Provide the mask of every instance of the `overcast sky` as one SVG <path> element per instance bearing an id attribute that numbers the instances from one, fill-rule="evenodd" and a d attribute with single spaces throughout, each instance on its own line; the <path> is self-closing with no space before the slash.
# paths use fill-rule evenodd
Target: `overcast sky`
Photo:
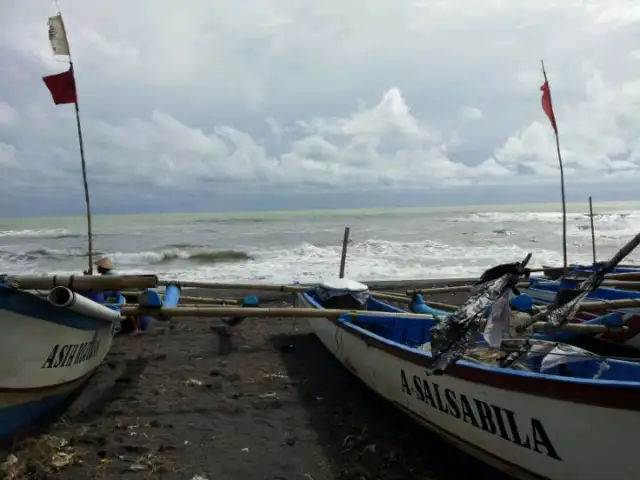
<path id="1" fill-rule="evenodd" d="M 540 106 L 542 76 L 539 59 L 545 59 L 557 117 L 570 200 L 581 201 L 591 194 L 597 199 L 636 199 L 640 172 L 640 10 L 635 0 L 327 0 L 307 3 L 296 0 L 189 1 L 141 0 L 60 0 L 74 58 L 91 193 L 96 212 L 310 208 L 467 203 L 527 202 L 559 199 L 559 175 L 552 130 Z M 47 35 L 47 17 L 56 13 L 51 0 L 0 0 L 3 23 L 0 35 L 0 215 L 76 213 L 84 208 L 77 138 L 73 105 L 54 106 L 41 76 L 65 71 L 66 66 L 53 57 Z"/>

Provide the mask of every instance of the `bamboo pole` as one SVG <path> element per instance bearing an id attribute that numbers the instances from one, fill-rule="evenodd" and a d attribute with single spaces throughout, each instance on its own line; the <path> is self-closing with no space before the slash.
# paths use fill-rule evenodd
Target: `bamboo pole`
<path id="1" fill-rule="evenodd" d="M 387 317 L 396 319 L 407 318 L 433 320 L 434 316 L 421 314 L 384 312 L 355 311 L 332 309 L 290 308 L 245 308 L 223 307 L 207 307 L 191 306 L 187 307 L 161 308 L 157 309 L 143 309 L 132 307 L 123 307 L 121 311 L 122 315 L 128 316 L 145 314 L 156 315 L 161 318 L 180 317 L 225 317 L 229 316 L 267 318 L 272 317 L 332 318 L 336 318 L 345 315 L 352 315 L 355 319 L 360 315 L 371 317 Z M 558 329 L 545 322 L 537 322 L 532 325 L 535 330 L 550 331 L 558 330 L 567 331 L 576 331 L 588 333 L 601 333 L 613 331 L 627 331 L 628 327 L 611 327 L 603 325 L 566 324 Z"/>
<path id="2" fill-rule="evenodd" d="M 617 289 L 624 290 L 636 291 L 636 290 L 640 289 L 640 281 L 630 281 L 610 280 L 606 280 L 602 282 L 601 286 L 606 287 L 613 287 Z"/>
<path id="3" fill-rule="evenodd" d="M 376 298 L 382 300 L 390 301 L 398 303 L 404 303 L 408 304 L 412 302 L 412 300 L 410 297 L 394 294 L 383 292 L 371 292 L 371 296 Z M 438 302 L 430 301 L 426 304 L 431 307 L 447 311 L 454 311 L 458 308 L 454 305 Z"/>
<path id="4" fill-rule="evenodd" d="M 640 298 L 627 298 L 629 299 L 609 300 L 605 300 L 585 302 L 580 304 L 580 311 L 584 312 L 606 310 L 616 310 L 626 308 L 640 307 Z M 412 298 L 395 295 L 381 294 L 373 291 L 371 295 L 382 300 L 393 301 L 399 303 L 410 303 Z M 428 306 L 439 309 L 449 311 L 454 311 L 458 308 L 454 305 L 438 302 L 428 301 L 430 302 L 426 302 Z M 537 310 L 544 308 L 542 305 L 533 307 Z"/>
<path id="5" fill-rule="evenodd" d="M 616 310 L 626 308 L 640 307 L 640 298 L 627 298 L 629 299 L 612 300 L 608 300 L 584 302 L 580 304 L 579 311 L 588 311 L 611 310 Z"/>
<path id="6" fill-rule="evenodd" d="M 423 289 L 407 290 L 406 293 L 407 296 L 411 296 L 415 294 L 422 294 L 426 295 L 431 294 L 448 293 L 463 292 L 470 291 L 475 285 L 461 285 L 459 286 L 443 287 Z M 526 288 L 530 286 L 530 282 L 522 282 L 517 284 L 517 287 L 522 288 Z"/>
<path id="7" fill-rule="evenodd" d="M 639 270 L 640 270 L 640 264 L 626 264 L 620 263 L 622 264 L 618 264 L 618 267 L 625 268 L 635 268 Z"/>
<path id="8" fill-rule="evenodd" d="M 155 288 L 158 284 L 158 278 L 154 275 L 133 275 L 111 276 L 78 276 L 74 275 L 66 276 L 62 275 L 58 276 L 32 276 L 10 277 L 4 283 L 12 287 L 27 290 L 42 290 L 51 289 L 59 286 L 63 286 L 75 291 L 85 291 L 92 290 L 96 291 L 119 290 L 130 288 Z"/>
<path id="9" fill-rule="evenodd" d="M 640 280 L 640 266 L 639 271 L 635 272 L 625 272 L 613 273 L 605 274 L 605 279 L 610 280 Z M 562 267 L 546 267 L 545 272 L 547 276 L 552 278 L 552 280 L 557 280 L 563 276 Z"/>
<path id="10" fill-rule="evenodd" d="M 303 292 L 315 287 L 315 284 L 293 285 L 283 284 L 237 283 L 199 281 L 173 281 L 159 280 L 158 287 L 170 283 L 175 283 L 179 285 L 183 288 L 196 288 L 230 290 L 245 290 L 286 292 L 292 293 Z M 431 294 L 438 293 L 448 293 L 469 291 L 474 285 L 459 285 L 460 281 L 471 282 L 475 280 L 474 278 L 467 278 L 463 279 L 450 279 L 451 283 L 456 285 L 433 288 L 425 288 L 406 291 L 407 295 L 411 295 L 415 293 Z M 640 281 L 635 282 L 627 281 L 613 282 L 608 280 L 631 278 L 638 278 L 640 273 L 630 272 L 626 273 L 610 274 L 606 276 L 607 280 L 602 284 L 605 286 L 615 286 L 619 288 L 640 288 Z M 398 285 L 400 289 L 402 284 L 428 283 L 432 281 L 435 283 L 445 283 L 448 279 L 439 279 L 409 280 L 396 281 L 392 286 Z M 526 288 L 531 285 L 527 282 L 520 282 L 517 287 Z M 375 287 L 376 282 L 368 282 L 370 288 Z M 390 288 L 382 282 L 379 286 Z"/>
<path id="11" fill-rule="evenodd" d="M 430 294 L 462 292 L 471 290 L 474 285 L 465 285 L 461 286 L 445 287 L 429 289 L 406 290 L 406 295 L 410 296 L 414 294 L 421 294 L 426 295 Z M 606 280 L 602 282 L 601 287 L 610 287 L 622 290 L 636 291 L 640 289 L 640 281 L 628 281 Z M 531 284 L 527 282 L 517 283 L 517 288 L 527 288 L 531 286 Z M 552 284 L 559 285 L 558 281 L 550 281 L 548 282 L 542 282 L 542 285 L 547 284 Z"/>
<path id="12" fill-rule="evenodd" d="M 307 291 L 314 286 L 308 285 L 281 285 L 277 284 L 241 283 L 206 282 L 206 281 L 180 281 L 172 283 L 178 283 L 182 288 L 224 289 L 222 290 L 246 290 L 269 291 L 290 292 L 294 293 Z M 160 281 L 158 285 L 165 285 L 172 282 L 170 281 Z"/>
<path id="13" fill-rule="evenodd" d="M 204 281 L 178 281 L 159 280 L 159 287 L 168 283 L 176 283 L 180 285 L 184 288 L 199 288 L 237 290 L 256 290 L 286 292 L 290 292 L 305 291 L 315 287 L 318 283 L 307 283 L 294 285 L 288 284 L 239 283 L 216 282 Z M 479 279 L 474 277 L 458 278 L 405 279 L 401 280 L 358 280 L 362 283 L 368 286 L 370 290 L 380 290 L 392 288 L 405 288 L 413 286 L 429 288 L 433 285 L 444 285 L 448 286 L 461 285 L 465 285 L 475 282 Z"/>
<path id="14" fill-rule="evenodd" d="M 153 316 L 153 314 L 156 310 L 151 307 L 142 307 L 137 303 L 105 303 L 104 306 L 114 307 L 118 307 L 121 309 L 125 307 L 130 308 L 140 309 L 145 311 L 145 314 Z M 202 305 L 196 303 L 191 303 L 187 304 L 180 304 L 180 308 L 196 308 Z"/>
<path id="15" fill-rule="evenodd" d="M 347 252 L 349 241 L 350 227 L 345 227 L 343 240 L 340 265 L 339 274 L 339 278 L 344 278 L 346 263 Z"/>
<path id="16" fill-rule="evenodd" d="M 154 309 L 143 309 L 124 307 L 121 311 L 123 315 L 135 315 L 143 313 L 160 312 L 166 316 L 203 317 L 235 316 L 268 317 L 293 317 L 297 316 L 302 317 L 307 317 L 336 318 L 345 314 L 362 315 L 396 318 L 407 318 L 434 319 L 431 315 L 416 314 L 410 313 L 377 312 L 353 310 L 298 308 L 284 307 L 276 308 L 254 307 L 216 307 L 199 306 L 195 307 L 181 307 Z"/>
<path id="17" fill-rule="evenodd" d="M 371 292 L 371 295 L 376 298 L 382 300 L 391 301 L 401 303 L 411 303 L 411 298 L 404 296 L 395 294 L 391 294 L 384 292 Z"/>
<path id="18" fill-rule="evenodd" d="M 226 304 L 231 305 L 238 305 L 242 302 L 240 300 L 228 299 L 209 298 L 203 297 L 198 297 L 182 296 L 180 299 L 181 303 L 183 301 L 195 303 L 206 304 L 213 304 L 222 305 Z"/>
<path id="19" fill-rule="evenodd" d="M 565 332 L 588 333 L 595 334 L 613 332 L 628 332 L 630 328 L 625 326 L 619 327 L 604 325 L 597 325 L 578 323 L 571 323 L 565 324 L 559 327 L 555 327 L 548 323 L 544 322 L 537 322 L 532 325 L 534 331 L 543 332 L 550 332 L 561 331 Z"/>
<path id="20" fill-rule="evenodd" d="M 611 280 L 625 280 L 629 281 L 640 280 L 640 271 L 638 272 L 625 272 L 606 274 L 604 279 Z"/>

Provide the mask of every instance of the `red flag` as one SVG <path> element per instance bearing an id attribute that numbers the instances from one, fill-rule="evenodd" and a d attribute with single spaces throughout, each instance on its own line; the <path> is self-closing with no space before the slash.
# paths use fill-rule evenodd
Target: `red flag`
<path id="1" fill-rule="evenodd" d="M 542 107 L 549 120 L 550 121 L 556 135 L 558 132 L 557 126 L 552 104 L 550 89 L 548 81 L 547 82 L 546 78 L 544 84 L 539 88 L 542 92 Z"/>
<path id="2" fill-rule="evenodd" d="M 67 71 L 62 73 L 43 77 L 43 79 L 45 84 L 49 90 L 55 105 L 77 103 L 77 96 L 74 76 L 72 68 Z"/>

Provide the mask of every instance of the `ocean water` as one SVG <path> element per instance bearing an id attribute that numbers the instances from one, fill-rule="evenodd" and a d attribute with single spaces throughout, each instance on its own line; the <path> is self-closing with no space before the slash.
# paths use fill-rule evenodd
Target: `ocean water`
<path id="1" fill-rule="evenodd" d="M 351 241 L 347 256 L 346 276 L 360 280 L 474 276 L 499 263 L 521 260 L 529 252 L 533 253 L 533 265 L 551 264 L 558 265 L 562 263 L 562 220 L 560 204 L 531 204 L 508 206 L 490 206 L 397 208 L 357 210 L 94 216 L 94 256 L 109 256 L 121 273 L 155 273 L 166 279 L 275 282 L 311 281 L 338 276 L 344 226 L 351 227 Z M 85 217 L 50 217 L 46 218 L 0 219 L 0 273 L 20 274 L 80 273 L 87 266 Z M 597 203 L 595 220 L 597 260 L 607 259 L 640 229 L 640 202 Z M 568 204 L 568 249 L 570 262 L 590 262 L 592 257 L 589 221 L 586 204 Z M 627 258 L 629 262 L 640 261 L 640 251 Z"/>

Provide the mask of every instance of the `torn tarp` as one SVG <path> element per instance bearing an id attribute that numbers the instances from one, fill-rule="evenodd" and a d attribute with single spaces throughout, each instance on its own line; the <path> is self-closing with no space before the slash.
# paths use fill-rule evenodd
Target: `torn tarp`
<path id="1" fill-rule="evenodd" d="M 575 289 L 570 292 L 572 297 L 563 301 L 562 296 L 562 291 L 559 290 L 554 301 L 549 307 L 545 316 L 546 321 L 556 327 L 564 324 L 576 314 L 579 308 L 580 303 L 592 292 L 598 289 L 605 277 L 606 269 L 597 269 L 583 281 Z"/>
<path id="2" fill-rule="evenodd" d="M 519 263 L 513 263 L 501 271 L 502 275 L 492 279 L 488 279 L 476 286 L 475 291 L 471 297 L 449 316 L 438 318 L 439 322 L 430 329 L 431 337 L 431 349 L 433 356 L 432 365 L 427 369 L 427 373 L 440 374 L 450 364 L 462 357 L 469 343 L 475 340 L 479 332 L 483 328 L 489 307 L 504 296 L 506 302 L 512 289 L 517 283 L 519 277 L 523 270 Z"/>

